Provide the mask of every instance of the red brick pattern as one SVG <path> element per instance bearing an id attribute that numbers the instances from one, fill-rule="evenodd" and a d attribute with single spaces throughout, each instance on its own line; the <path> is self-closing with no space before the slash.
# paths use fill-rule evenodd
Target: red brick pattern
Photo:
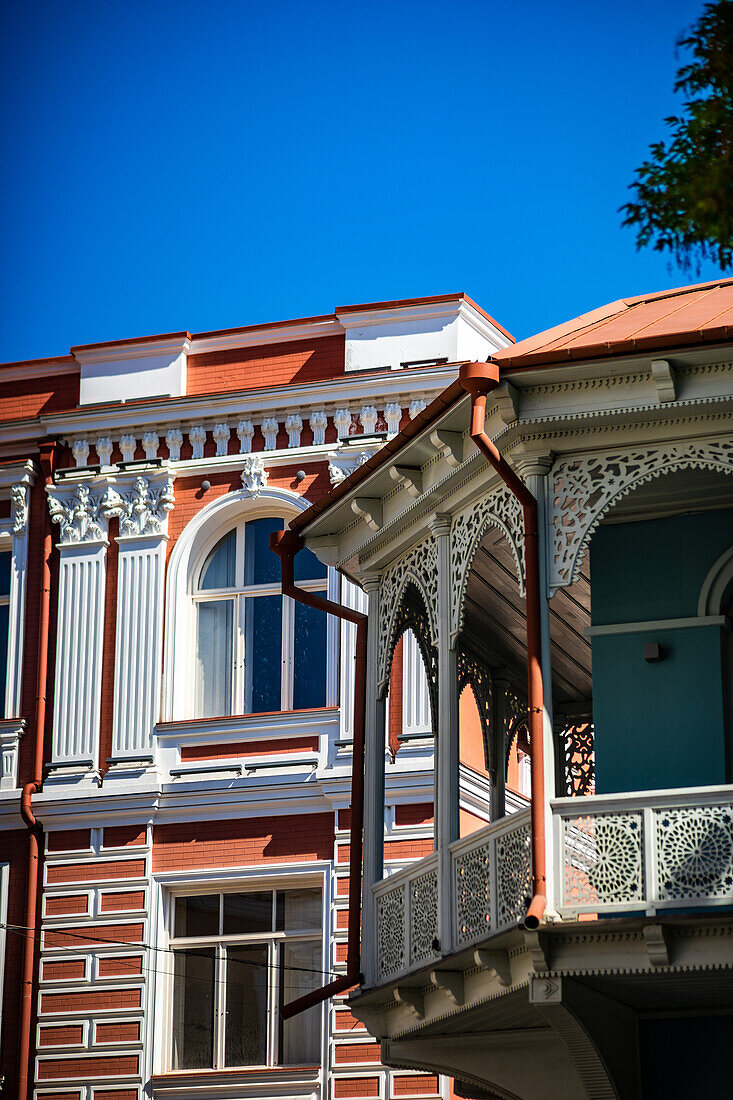
<path id="1" fill-rule="evenodd" d="M 401 1075 L 393 1077 L 393 1097 L 408 1096 L 414 1096 L 428 1094 L 434 1094 L 438 1092 L 439 1082 L 436 1076 L 428 1074 L 416 1074 L 411 1076 Z"/>
<path id="2" fill-rule="evenodd" d="M 100 911 L 103 913 L 130 910 L 139 910 L 144 907 L 145 899 L 145 892 L 142 890 L 138 891 L 102 892 L 100 899 Z"/>
<path id="3" fill-rule="evenodd" d="M 98 990 L 93 989 L 71 992 L 41 993 L 41 1013 L 81 1013 L 86 1015 L 90 1012 L 104 1010 L 114 1010 L 141 1007 L 141 989 Z"/>
<path id="4" fill-rule="evenodd" d="M 94 1037 L 95 1043 L 102 1044 L 128 1042 L 137 1043 L 140 1038 L 140 1024 L 138 1020 L 120 1023 L 97 1023 Z"/>
<path id="5" fill-rule="evenodd" d="M 45 910 L 46 916 L 83 915 L 87 914 L 88 900 L 88 895 L 64 895 L 56 897 L 48 897 L 46 900 Z"/>
<path id="6" fill-rule="evenodd" d="M 301 384 L 333 378 L 344 374 L 345 348 L 345 337 L 339 335 L 252 348 L 236 349 L 190 356 L 187 368 L 187 395 L 220 393 L 233 390 Z"/>
<path id="7" fill-rule="evenodd" d="M 124 1076 L 132 1076 L 138 1073 L 138 1061 L 137 1056 L 126 1056 L 83 1057 L 43 1061 L 38 1064 L 37 1078 L 42 1081 L 57 1078 L 78 1078 Z"/>
<path id="8" fill-rule="evenodd" d="M 41 413 L 49 413 L 73 408 L 78 404 L 79 390 L 79 374 L 60 374 L 56 376 L 0 383 L 0 421 L 37 417 Z"/>
<path id="9" fill-rule="evenodd" d="M 317 751 L 319 747 L 319 737 L 293 737 L 267 740 L 259 740 L 221 745 L 184 746 L 181 750 L 181 760 L 219 760 L 233 758 L 254 757 L 311 751 Z"/>
<path id="10" fill-rule="evenodd" d="M 335 1013 L 335 1025 L 337 1030 L 357 1030 L 364 1029 L 364 1025 L 348 1010 L 337 1010 Z"/>
<path id="11" fill-rule="evenodd" d="M 41 976 L 44 981 L 51 981 L 70 980 L 84 978 L 85 974 L 85 964 L 83 959 L 75 959 L 71 960 L 44 960 L 42 964 L 42 969 Z"/>
<path id="12" fill-rule="evenodd" d="M 64 947 L 80 947 L 102 945 L 108 943 L 140 943 L 143 939 L 143 925 L 141 922 L 116 925 L 83 926 L 73 929 L 64 928 L 60 929 L 46 929 L 44 933 L 44 946 L 48 949 Z"/>
<path id="13" fill-rule="evenodd" d="M 43 1095 L 43 1100 L 80 1100 L 80 1093 L 76 1092 L 45 1092 Z"/>
<path id="14" fill-rule="evenodd" d="M 386 841 L 384 847 L 384 859 L 408 859 L 417 860 L 433 853 L 434 848 L 432 838 L 419 838 L 417 839 L 407 840 Z M 338 862 L 348 864 L 350 852 L 350 845 L 341 843 L 338 847 Z"/>
<path id="15" fill-rule="evenodd" d="M 315 860 L 332 858 L 334 834 L 333 829 L 333 815 L 328 812 L 307 815 L 271 817 L 242 820 L 157 825 L 154 829 L 153 850 L 153 870 L 157 872 L 202 867 L 229 866 Z"/>
<path id="16" fill-rule="evenodd" d="M 143 974 L 143 956 L 133 956 L 125 957 L 107 956 L 98 960 L 98 974 L 100 978 L 123 977 Z"/>
<path id="17" fill-rule="evenodd" d="M 78 1045 L 82 1043 L 83 1035 L 83 1029 L 82 1025 L 65 1025 L 54 1027 L 43 1027 L 39 1029 L 39 1046 Z"/>
<path id="18" fill-rule="evenodd" d="M 137 1089 L 127 1089 L 97 1090 L 93 1090 L 93 1100 L 137 1100 L 138 1094 Z"/>
<path id="19" fill-rule="evenodd" d="M 395 808 L 395 825 L 400 826 L 412 826 L 424 824 L 432 824 L 434 819 L 432 803 L 418 803 L 414 804 L 397 805 Z"/>
<path id="20" fill-rule="evenodd" d="M 146 827 L 142 825 L 125 825 L 121 826 L 105 827 L 103 831 L 103 847 L 105 848 L 146 845 Z"/>
<path id="21" fill-rule="evenodd" d="M 365 1063 L 380 1063 L 380 1045 L 374 1042 L 342 1044 L 334 1047 L 334 1064 Z"/>
<path id="22" fill-rule="evenodd" d="M 344 1098 L 375 1097 L 379 1095 L 379 1077 L 349 1077 L 334 1080 L 333 1097 L 337 1100 Z"/>
<path id="23" fill-rule="evenodd" d="M 62 864 L 49 866 L 47 873 L 47 881 L 49 885 L 55 885 L 69 883 L 84 883 L 94 880 L 100 881 L 127 878 L 136 878 L 143 877 L 145 872 L 145 863 L 144 859 L 124 861 L 104 861 L 98 860 L 93 863 Z"/>
<path id="24" fill-rule="evenodd" d="M 50 852 L 55 852 L 81 850 L 88 850 L 91 846 L 91 831 L 87 829 L 79 829 L 46 833 L 46 849 Z"/>

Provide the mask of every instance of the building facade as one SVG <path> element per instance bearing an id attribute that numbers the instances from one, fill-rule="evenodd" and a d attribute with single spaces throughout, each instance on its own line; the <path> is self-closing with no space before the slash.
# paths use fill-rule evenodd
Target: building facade
<path id="1" fill-rule="evenodd" d="M 458 361 L 484 360 L 511 342 L 507 333 L 464 295 L 341 308 L 332 315 L 217 333 L 183 333 L 75 348 L 66 357 L 0 366 L 0 665 L 2 777 L 0 781 L 0 1054 L 3 1095 L 42 1100 L 140 1100 L 146 1097 L 301 1097 L 345 1100 L 448 1096 L 450 1082 L 431 1072 L 392 1070 L 344 997 L 284 1022 L 281 1006 L 344 971 L 346 948 L 353 724 L 354 631 L 281 595 L 278 561 L 268 548 L 269 535 L 302 514 L 413 420 L 456 377 Z M 433 723 L 417 637 L 408 630 L 394 655 L 386 748 L 385 859 L 396 871 L 433 851 Z M 491 781 L 483 756 L 480 715 L 467 704 L 460 807 L 467 828 L 482 828 L 492 817 Z M 362 590 L 311 553 L 299 558 L 297 583 L 356 608 L 366 607 Z M 525 753 L 514 752 L 508 804 L 521 810 L 527 795 Z M 359 527 L 369 504 L 350 513 Z M 436 436 L 436 457 L 448 445 Z"/>
<path id="2" fill-rule="evenodd" d="M 728 1094 L 731 1080 L 725 1050 L 733 1032 L 733 379 L 731 332 L 733 280 L 617 301 L 459 369 L 459 378 L 386 446 L 289 526 L 296 559 L 301 542 L 367 591 L 371 675 L 367 682 L 362 985 L 349 997 L 350 1010 L 379 1042 L 386 1065 L 454 1076 L 459 1095 L 499 1100 L 650 1100 Z M 395 646 L 409 622 L 424 662 L 436 736 L 435 851 L 398 872 L 388 866 L 384 819 L 388 774 L 383 762 Z M 461 714 L 469 688 L 480 716 L 492 812 L 491 824 L 468 829 L 461 812 L 464 750 Z M 509 814 L 505 796 L 509 759 L 519 741 L 531 763 L 531 807 Z"/>

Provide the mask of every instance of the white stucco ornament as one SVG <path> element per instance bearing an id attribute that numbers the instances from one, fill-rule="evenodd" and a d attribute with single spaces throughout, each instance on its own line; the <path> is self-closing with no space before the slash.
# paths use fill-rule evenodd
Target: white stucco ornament
<path id="1" fill-rule="evenodd" d="M 156 535 L 161 533 L 167 518 L 167 514 L 174 507 L 173 478 L 167 478 L 156 485 L 146 478 L 138 476 L 130 488 L 108 488 L 103 504 L 104 513 L 108 519 L 115 516 L 119 517 L 120 537 L 137 537 L 145 535 Z"/>
<path id="2" fill-rule="evenodd" d="M 106 540 L 106 525 L 102 509 L 103 505 L 102 493 L 94 493 L 88 485 L 82 484 L 74 487 L 72 491 L 54 488 L 48 495 L 49 510 L 52 522 L 59 524 L 62 545 Z"/>
<path id="3" fill-rule="evenodd" d="M 262 490 L 266 488 L 267 484 L 268 474 L 262 459 L 259 455 L 249 455 L 244 459 L 241 477 L 243 488 L 249 492 L 252 496 L 258 496 Z"/>
<path id="4" fill-rule="evenodd" d="M 17 535 L 22 533 L 26 528 L 28 517 L 28 491 L 26 485 L 16 485 L 11 488 L 12 511 L 13 533 Z"/>

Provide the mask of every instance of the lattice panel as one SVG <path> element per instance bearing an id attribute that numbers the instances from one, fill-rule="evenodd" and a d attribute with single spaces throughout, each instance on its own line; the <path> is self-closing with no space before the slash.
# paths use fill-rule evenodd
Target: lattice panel
<path id="1" fill-rule="evenodd" d="M 565 860 L 564 905 L 569 906 L 586 906 L 643 901 L 644 885 L 642 843 L 642 815 L 634 812 L 578 816 L 564 821 L 564 848 Z"/>
<path id="2" fill-rule="evenodd" d="M 657 869 L 659 896 L 663 901 L 709 898 L 721 898 L 733 900 L 733 809 L 729 806 L 705 806 L 699 807 L 664 809 L 655 811 Z"/>
<path id="3" fill-rule="evenodd" d="M 496 840 L 497 880 L 497 916 L 498 926 L 515 925 L 524 919 L 531 897 L 531 849 L 530 830 L 527 824 L 520 828 L 502 835 Z"/>
<path id="4" fill-rule="evenodd" d="M 733 441 L 728 438 L 706 441 L 677 442 L 661 446 L 622 449 L 560 460 L 553 468 L 550 475 L 551 557 L 551 587 L 570 585 L 576 578 L 592 534 L 611 505 L 639 486 L 671 471 L 690 468 L 707 469 L 733 474 Z"/>
<path id="5" fill-rule="evenodd" d="M 434 869 L 410 883 L 410 964 L 417 964 L 435 957 L 436 953 L 433 944 L 438 936 L 438 870 Z"/>
<path id="6" fill-rule="evenodd" d="M 457 651 L 457 677 L 459 698 L 464 688 L 469 686 L 472 690 L 481 721 L 484 748 L 485 762 L 492 775 L 492 781 L 495 781 L 496 762 L 494 761 L 490 736 L 490 731 L 493 697 L 493 685 L 489 668 L 471 651 L 459 644 Z"/>
<path id="7" fill-rule="evenodd" d="M 594 730 L 592 722 L 582 721 L 567 726 L 559 733 L 564 768 L 563 775 L 563 794 L 567 796 L 581 796 L 592 795 L 595 791 L 595 773 Z"/>
<path id="8" fill-rule="evenodd" d="M 457 929 L 457 941 L 459 945 L 470 942 L 490 933 L 491 929 L 492 890 L 491 883 L 491 856 L 492 842 L 489 841 L 480 847 L 457 856 L 454 864 Z"/>
<path id="9" fill-rule="evenodd" d="M 379 974 L 383 979 L 402 971 L 406 965 L 406 905 L 405 886 L 401 886 L 380 896 L 377 900 L 377 937 Z"/>
<path id="10" fill-rule="evenodd" d="M 517 499 L 506 486 L 502 485 L 494 492 L 476 502 L 453 519 L 451 533 L 451 628 L 454 635 L 462 629 L 467 579 L 479 546 L 489 526 L 493 526 L 500 530 L 508 542 L 515 562 L 520 595 L 524 595 L 524 533 L 522 509 Z"/>

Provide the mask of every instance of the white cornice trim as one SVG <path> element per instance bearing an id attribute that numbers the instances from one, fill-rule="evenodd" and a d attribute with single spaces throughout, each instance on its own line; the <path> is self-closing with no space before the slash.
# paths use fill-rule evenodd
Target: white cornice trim
<path id="1" fill-rule="evenodd" d="M 61 358 L 57 360 L 49 360 L 34 364 L 33 362 L 16 364 L 8 364 L 0 366 L 0 384 L 9 382 L 18 381 L 26 382 L 31 380 L 52 377 L 56 378 L 60 375 L 79 374 L 81 368 L 78 361 Z"/>
<path id="2" fill-rule="evenodd" d="M 0 492 L 8 491 L 13 486 L 19 484 L 30 486 L 34 485 L 37 475 L 37 469 L 32 461 L 27 460 L 0 467 Z"/>
<path id="3" fill-rule="evenodd" d="M 207 354 L 221 351 L 241 349 L 293 342 L 336 335 L 342 335 L 344 331 L 336 316 L 316 321 L 308 321 L 277 327 L 264 327 L 243 332 L 242 331 L 192 338 L 188 351 L 189 355 Z"/>
<path id="4" fill-rule="evenodd" d="M 142 359 L 169 355 L 173 357 L 189 352 L 190 342 L 187 337 L 178 337 L 174 339 L 153 340 L 142 342 L 132 341 L 126 344 L 116 344 L 112 346 L 97 346 L 86 348 L 76 348 L 73 352 L 75 358 L 81 366 L 103 363 L 112 363 L 119 360 Z"/>

